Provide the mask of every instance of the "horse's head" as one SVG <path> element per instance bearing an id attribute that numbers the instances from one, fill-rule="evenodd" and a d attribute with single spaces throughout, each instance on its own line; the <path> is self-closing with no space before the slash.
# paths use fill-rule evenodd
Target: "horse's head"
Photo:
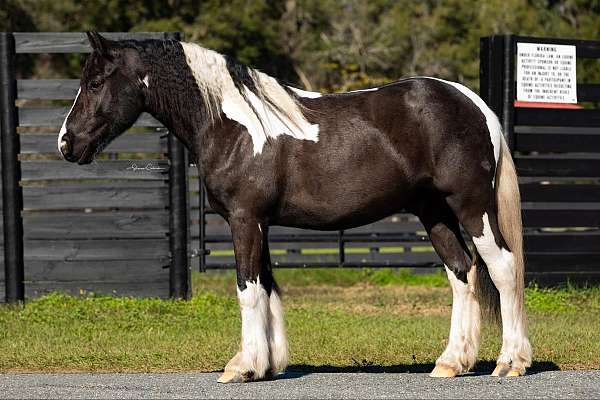
<path id="1" fill-rule="evenodd" d="M 92 54 L 87 58 L 80 83 L 80 88 L 72 107 L 63 124 L 58 137 L 58 150 L 67 161 L 87 164 L 113 139 L 129 128 L 136 120 L 144 109 L 146 91 L 148 84 L 147 72 L 138 50 L 119 42 L 107 40 L 95 32 L 88 32 L 87 35 L 93 50 Z"/>

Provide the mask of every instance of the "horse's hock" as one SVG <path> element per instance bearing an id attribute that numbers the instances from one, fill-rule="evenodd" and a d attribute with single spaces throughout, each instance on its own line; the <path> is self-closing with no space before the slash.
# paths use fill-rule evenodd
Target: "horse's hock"
<path id="1" fill-rule="evenodd" d="M 106 157 L 89 166 L 75 168 L 57 157 L 56 135 L 80 84 L 75 79 L 16 79 L 21 54 L 84 53 L 91 51 L 84 33 L 3 33 L 0 38 L 1 108 L 2 121 L 3 247 L 0 290 L 10 302 L 56 289 L 78 293 L 82 291 L 148 296 L 188 297 L 189 267 L 202 270 L 235 267 L 229 229 L 225 221 L 211 210 L 203 194 L 195 166 L 187 167 L 183 147 L 167 135 L 158 122 L 144 114 L 132 129 L 105 149 Z M 600 83 L 583 82 L 578 85 L 578 98 L 586 109 L 544 109 L 515 106 L 515 59 L 517 42 L 577 45 L 577 58 L 600 59 L 600 42 L 502 36 L 481 39 L 481 96 L 501 118 L 521 179 L 528 278 L 551 284 L 571 280 L 600 280 L 600 112 Z M 416 217 L 400 214 L 367 226 L 340 232 L 309 231 L 272 226 L 270 236 L 273 264 L 278 267 L 333 267 L 436 266 L 440 263 Z M 107 37 L 136 39 L 176 37 L 166 33 L 112 34 Z"/>

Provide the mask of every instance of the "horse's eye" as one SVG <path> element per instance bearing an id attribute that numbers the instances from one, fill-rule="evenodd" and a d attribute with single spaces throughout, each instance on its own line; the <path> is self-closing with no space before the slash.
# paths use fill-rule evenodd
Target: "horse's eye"
<path id="1" fill-rule="evenodd" d="M 102 86 L 102 82 L 98 80 L 94 80 L 90 82 L 90 88 L 94 90 L 98 89 Z"/>

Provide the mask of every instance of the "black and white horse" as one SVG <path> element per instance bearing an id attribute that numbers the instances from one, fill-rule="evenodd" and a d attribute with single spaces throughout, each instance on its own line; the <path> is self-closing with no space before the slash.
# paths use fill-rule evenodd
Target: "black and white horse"
<path id="1" fill-rule="evenodd" d="M 58 136 L 58 149 L 67 161 L 88 164 L 110 141 L 130 127 L 143 111 L 152 114 L 185 144 L 197 164 L 212 207 L 230 223 L 237 265 L 237 292 L 242 315 L 241 349 L 227 364 L 219 382 L 258 380 L 283 372 L 289 359 L 282 305 L 272 273 L 268 244 L 269 225 L 279 225 L 325 230 L 346 229 L 369 223 L 405 209 L 419 216 L 435 249 L 444 263 L 452 287 L 453 302 L 449 342 L 430 375 L 449 378 L 468 371 L 475 363 L 479 344 L 481 307 L 500 309 L 504 339 L 493 376 L 521 376 L 532 362 L 524 312 L 524 268 L 519 192 L 514 165 L 496 116 L 474 92 L 457 83 L 426 77 L 409 78 L 381 87 L 339 94 L 322 94 L 300 90 L 283 84 L 269 76 L 195 44 L 172 41 L 110 41 L 93 32 L 87 35 L 94 50 L 84 67 L 80 90 Z M 461 233 L 461 226 L 475 245 L 471 253 Z"/>

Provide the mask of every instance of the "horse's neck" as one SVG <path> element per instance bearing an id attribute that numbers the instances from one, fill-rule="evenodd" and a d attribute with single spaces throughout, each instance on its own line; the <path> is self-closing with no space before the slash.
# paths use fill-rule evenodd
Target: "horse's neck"
<path id="1" fill-rule="evenodd" d="M 149 79 L 148 94 L 146 100 L 146 111 L 156 118 L 173 134 L 183 143 L 192 154 L 196 155 L 199 137 L 207 128 L 207 118 L 197 84 L 189 72 L 185 70 L 185 64 L 174 62 L 165 62 L 154 67 L 152 73 L 156 76 Z"/>
<path id="2" fill-rule="evenodd" d="M 202 143 L 212 139 L 219 140 L 230 131 L 222 128 L 229 126 L 227 120 L 245 127 L 252 139 L 254 154 L 260 153 L 267 140 L 283 134 L 296 138 L 316 141 L 318 136 L 318 126 L 307 121 L 298 102 L 286 87 L 279 84 L 276 79 L 235 62 L 215 52 L 190 43 L 179 43 L 178 46 L 155 49 L 159 56 L 152 54 L 153 60 L 149 60 L 154 69 L 150 74 L 148 110 L 171 130 L 192 152 L 196 159 L 201 158 Z"/>

